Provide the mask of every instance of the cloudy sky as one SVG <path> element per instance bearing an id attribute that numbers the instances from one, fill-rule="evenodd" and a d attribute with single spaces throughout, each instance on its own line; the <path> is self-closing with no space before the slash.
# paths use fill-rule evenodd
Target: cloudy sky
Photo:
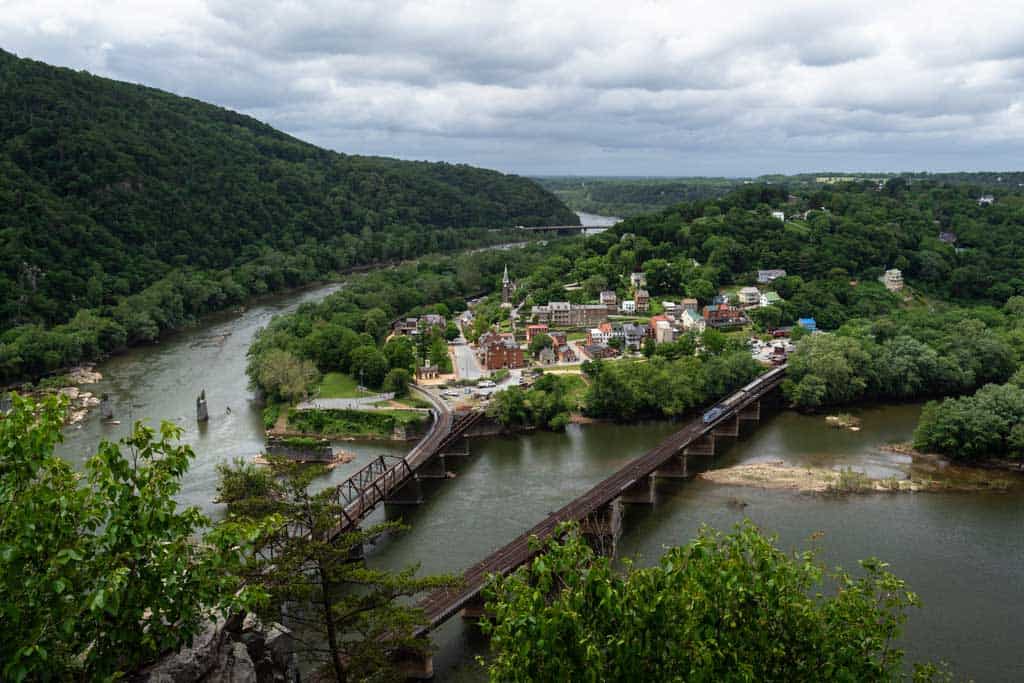
<path id="1" fill-rule="evenodd" d="M 20 55 L 191 96 L 247 113 L 301 138 L 339 151 L 470 163 L 523 174 L 743 175 L 824 170 L 1020 170 L 1024 151 L 1024 9 L 1020 1 L 808 2 L 646 2 L 642 0 L 475 1 L 469 2 L 196 0 L 145 2 L 58 0 L 0 0 L 0 47 Z"/>

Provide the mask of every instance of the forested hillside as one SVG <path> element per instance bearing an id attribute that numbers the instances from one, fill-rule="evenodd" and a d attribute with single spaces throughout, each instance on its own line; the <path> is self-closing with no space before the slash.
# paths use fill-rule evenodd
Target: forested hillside
<path id="1" fill-rule="evenodd" d="M 487 239 L 480 229 L 578 221 L 560 201 L 530 180 L 466 166 L 342 155 L 299 141 L 249 117 L 191 99 L 31 61 L 0 51 L 0 333 L 0 379 L 41 372 L 90 355 L 88 347 L 110 347 L 147 338 L 194 315 L 282 286 L 292 285 L 354 265 L 460 247 Z M 84 309 L 104 322 L 74 325 L 62 340 L 29 325 L 49 326 L 67 321 Z M 124 298 L 148 289 L 157 288 L 147 299 L 124 307 Z"/>
<path id="2" fill-rule="evenodd" d="M 552 192 L 573 209 L 607 216 L 630 217 L 659 210 L 683 202 L 714 198 L 724 195 L 742 184 L 742 179 L 693 177 L 679 178 L 614 178 L 592 177 L 541 177 L 536 180 L 544 187 Z"/>

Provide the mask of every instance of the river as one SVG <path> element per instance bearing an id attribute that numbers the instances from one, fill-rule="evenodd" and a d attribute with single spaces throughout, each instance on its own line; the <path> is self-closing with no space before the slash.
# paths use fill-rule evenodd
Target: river
<path id="1" fill-rule="evenodd" d="M 1024 680 L 1024 656 L 1018 646 L 1024 591 L 1023 495 L 1019 489 L 1005 494 L 878 494 L 838 498 L 719 486 L 700 481 L 662 482 L 655 506 L 628 509 L 620 550 L 653 563 L 665 545 L 686 543 L 703 522 L 724 530 L 747 515 L 791 549 L 804 547 L 813 532 L 825 532 L 818 545 L 827 564 L 855 568 L 858 558 L 881 557 L 922 596 L 925 606 L 911 615 L 905 643 L 909 659 L 950 661 L 958 674 L 981 681 Z M 388 508 L 387 514 L 403 514 L 412 527 L 408 533 L 384 541 L 367 553 L 370 564 L 395 569 L 419 561 L 424 572 L 458 572 L 500 546 L 659 441 L 678 426 L 664 421 L 640 424 L 571 426 L 566 431 L 474 440 L 471 457 L 455 467 L 456 479 L 428 482 L 426 503 L 416 508 Z M 174 419 L 198 454 L 182 485 L 181 502 L 198 506 L 215 518 L 221 511 L 214 503 L 217 464 L 257 453 L 262 444 L 260 411 L 245 383 L 245 353 L 256 330 L 276 315 L 334 292 L 340 285 L 328 285 L 258 302 L 243 313 L 223 315 L 156 345 L 136 348 L 99 366 L 105 378 L 95 391 L 112 393 L 120 426 L 104 425 L 95 412 L 79 427 L 68 428 L 59 452 L 78 465 L 103 440 L 125 435 L 130 419 Z M 898 470 L 902 458 L 879 449 L 882 444 L 909 439 L 920 407 L 907 405 L 861 409 L 861 432 L 825 428 L 823 419 L 783 412 L 770 417 L 716 459 L 715 467 L 772 458 L 807 465 L 852 465 L 883 477 Z M 436 634 L 438 680 L 480 680 L 473 658 L 486 647 L 476 631 L 454 618 Z M 359 457 L 329 476 L 335 481 L 379 453 L 403 453 L 402 443 L 346 443 Z M 210 406 L 211 421 L 200 429 L 194 420 L 194 397 L 205 387 Z M 384 518 L 380 510 L 370 520 Z"/>

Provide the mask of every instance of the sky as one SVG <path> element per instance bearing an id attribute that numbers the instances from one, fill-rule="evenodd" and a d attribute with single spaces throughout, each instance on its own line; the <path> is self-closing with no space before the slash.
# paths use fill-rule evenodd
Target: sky
<path id="1" fill-rule="evenodd" d="M 160 2 L 0 0 L 0 48 L 23 56 L 194 97 L 254 116 L 299 138 L 341 152 L 467 163 L 526 175 L 736 176 L 823 171 L 900 171 L 1020 170 L 1024 151 L 1024 6 L 1021 1 L 837 2 L 790 0 L 779 2 L 516 1 L 442 1 L 164 0 Z"/>

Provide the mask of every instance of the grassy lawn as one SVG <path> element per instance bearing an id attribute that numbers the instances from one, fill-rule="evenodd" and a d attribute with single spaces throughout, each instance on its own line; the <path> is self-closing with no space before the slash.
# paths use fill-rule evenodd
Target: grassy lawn
<path id="1" fill-rule="evenodd" d="M 318 398 L 357 398 L 376 395 L 372 392 L 364 391 L 357 389 L 358 384 L 357 380 L 351 376 L 346 374 L 335 372 L 324 374 L 324 376 L 318 389 Z"/>
<path id="2" fill-rule="evenodd" d="M 415 397 L 412 396 L 394 400 L 394 402 L 412 409 L 428 409 L 432 407 L 428 401 Z M 376 407 L 388 407 L 393 402 L 385 401 L 380 401 L 373 404 Z"/>
<path id="3" fill-rule="evenodd" d="M 561 374 L 559 378 L 566 392 L 566 396 L 577 411 L 582 406 L 587 390 L 587 383 L 581 375 Z"/>
<path id="4" fill-rule="evenodd" d="M 567 333 L 566 338 L 567 341 L 577 341 L 586 339 L 588 333 L 581 331 L 575 331 Z"/>

